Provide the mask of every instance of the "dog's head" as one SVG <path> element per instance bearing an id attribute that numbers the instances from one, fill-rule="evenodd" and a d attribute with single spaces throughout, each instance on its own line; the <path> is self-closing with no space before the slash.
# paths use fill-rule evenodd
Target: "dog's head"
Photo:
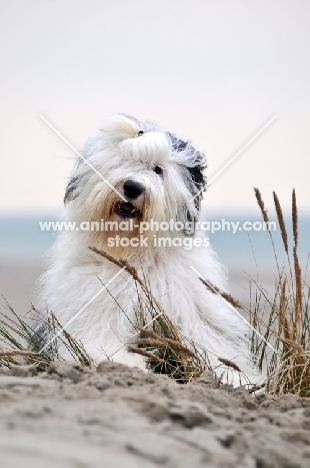
<path id="1" fill-rule="evenodd" d="M 81 222 L 111 222 L 110 226 L 116 235 L 134 237 L 140 234 L 140 224 L 152 221 L 156 223 L 168 222 L 195 223 L 198 218 L 202 196 L 206 186 L 203 170 L 206 166 L 204 155 L 196 150 L 189 142 L 185 142 L 153 123 L 144 124 L 129 116 L 120 115 L 108 121 L 96 136 L 88 140 L 81 154 L 66 190 L 65 199 L 70 220 Z M 92 242 L 107 250 L 107 238 L 112 232 L 91 232 Z M 121 222 L 124 227 L 127 220 L 132 230 L 120 229 L 116 225 Z M 182 231 L 182 235 L 193 235 L 193 231 Z M 149 236 L 153 228 L 143 230 L 148 232 Z M 165 230 L 165 235 L 175 235 Z"/>

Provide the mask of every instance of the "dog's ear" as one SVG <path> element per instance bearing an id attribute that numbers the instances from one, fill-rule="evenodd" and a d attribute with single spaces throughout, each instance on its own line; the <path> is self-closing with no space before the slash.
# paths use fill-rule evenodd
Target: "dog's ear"
<path id="1" fill-rule="evenodd" d="M 76 197 L 76 193 L 79 181 L 79 177 L 72 177 L 67 185 L 64 198 L 64 204 L 66 204 L 71 201 Z"/>
<path id="2" fill-rule="evenodd" d="M 194 204 L 197 211 L 199 212 L 201 207 L 201 201 L 203 198 L 203 193 L 204 191 L 205 193 L 207 184 L 206 179 L 202 171 L 203 170 L 198 167 L 194 167 L 192 168 L 188 168 L 189 173 L 190 173 L 195 186 L 198 190 L 196 193 L 200 193 L 195 197 L 194 202 Z M 194 192 L 193 195 L 196 195 Z"/>
<path id="3" fill-rule="evenodd" d="M 185 142 L 177 137 L 173 134 L 169 132 L 168 131 L 168 135 L 171 141 L 172 145 L 172 149 L 178 152 L 184 151 L 188 144 L 188 142 Z"/>
<path id="4" fill-rule="evenodd" d="M 202 173 L 207 166 L 206 162 L 205 155 L 196 150 L 190 143 L 189 141 L 186 142 L 176 137 L 174 134 L 168 133 L 170 139 L 172 144 L 172 149 L 177 152 L 185 152 L 188 154 L 191 161 L 194 160 L 194 165 L 188 166 L 184 164 L 195 187 L 200 194 L 196 198 L 194 203 L 197 210 L 199 211 L 200 207 L 200 202 L 202 198 L 202 193 L 206 190 L 207 182 L 206 176 Z M 195 193 L 192 194 L 195 195 Z"/>
<path id="5" fill-rule="evenodd" d="M 204 158 L 201 158 L 201 162 L 199 162 L 197 166 L 187 168 L 195 185 L 199 192 L 203 193 L 206 189 L 207 181 L 206 177 L 203 173 L 203 171 L 206 167 L 206 165 L 204 162 Z M 199 157 L 202 156 L 198 152 Z"/>

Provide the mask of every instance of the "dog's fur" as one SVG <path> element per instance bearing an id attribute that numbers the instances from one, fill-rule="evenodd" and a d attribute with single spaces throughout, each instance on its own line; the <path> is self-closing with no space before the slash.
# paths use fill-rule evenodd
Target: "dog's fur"
<path id="1" fill-rule="evenodd" d="M 62 325 L 67 324 L 96 294 L 105 285 L 120 271 L 118 267 L 87 248 L 93 246 L 106 251 L 115 257 L 126 258 L 147 281 L 152 293 L 182 335 L 208 350 L 208 357 L 212 366 L 219 366 L 218 356 L 233 361 L 249 376 L 254 375 L 248 344 L 249 330 L 222 298 L 209 291 L 190 267 L 194 267 L 200 274 L 222 290 L 226 290 L 226 273 L 211 248 L 202 246 L 186 250 L 181 246 L 154 247 L 154 237 L 191 238 L 197 234 L 175 231 L 156 232 L 150 229 L 143 234 L 148 240 L 148 247 L 133 248 L 109 247 L 108 238 L 117 235 L 128 238 L 139 237 L 139 228 L 132 231 L 102 232 L 70 231 L 61 232 L 50 254 L 50 267 L 42 278 L 41 308 L 47 308 L 54 313 Z M 123 215 L 122 200 L 112 187 L 126 197 L 124 182 L 130 180 L 143 186 L 143 192 L 135 198 L 130 199 L 135 225 L 152 219 L 159 222 L 171 220 L 185 222 L 198 220 L 202 194 L 190 201 L 192 197 L 205 188 L 206 181 L 202 172 L 206 165 L 204 155 L 196 150 L 189 142 L 185 142 L 153 123 L 144 124 L 129 116 L 119 115 L 107 121 L 96 135 L 88 140 L 82 152 L 83 156 L 110 184 L 101 179 L 98 174 L 81 159 L 77 161 L 65 194 L 65 220 L 80 223 L 87 221 L 122 221 Z M 91 357 L 97 362 L 109 358 L 130 365 L 146 366 L 142 357 L 126 352 L 126 344 L 136 333 L 132 324 L 136 319 L 137 309 L 142 306 L 138 299 L 137 288 L 132 277 L 125 270 L 74 320 L 68 325 L 67 330 L 75 339 L 80 340 Z"/>

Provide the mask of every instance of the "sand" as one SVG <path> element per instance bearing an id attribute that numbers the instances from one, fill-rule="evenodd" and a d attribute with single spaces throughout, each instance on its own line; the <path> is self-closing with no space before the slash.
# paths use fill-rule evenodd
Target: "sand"
<path id="1" fill-rule="evenodd" d="M 30 256 L 28 257 L 5 257 L 0 259 L 0 296 L 3 296 L 10 304 L 18 314 L 23 315 L 29 310 L 31 302 L 35 303 L 37 292 L 36 283 L 39 277 L 44 271 L 44 261 L 43 257 Z M 0 304 L 4 304 L 4 299 L 0 300 Z M 0 311 L 4 311 L 4 307 L 1 307 Z"/>
<path id="2" fill-rule="evenodd" d="M 48 372 L 36 377 L 29 367 L 17 366 L 9 376 L 4 368 L 0 368 L 0 463 L 3 468 L 72 467 L 140 468 L 157 467 L 178 468 L 213 467 L 290 468 L 310 466 L 310 400 L 288 395 L 275 399 L 264 395 L 252 396 L 242 389 L 233 390 L 230 386 L 219 390 L 211 375 L 207 372 L 195 383 L 181 385 L 165 376 L 145 373 L 138 369 L 107 361 L 94 370 L 57 363 L 52 365 Z"/>
<path id="3" fill-rule="evenodd" d="M 45 266 L 44 256 L 30 256 L 28 257 L 9 257 L 1 258 L 0 263 L 0 297 L 2 294 L 18 314 L 23 315 L 29 310 L 32 301 L 36 305 L 37 289 L 36 284 L 40 275 L 44 272 Z M 244 271 L 237 265 L 228 265 L 230 284 L 229 288 L 233 296 L 240 299 L 241 303 L 247 307 L 250 301 L 249 280 L 249 276 L 256 279 L 256 273 L 253 268 L 249 268 Z M 274 291 L 274 271 L 268 270 L 261 272 L 259 279 L 259 284 L 271 292 Z M 0 298 L 0 304 L 4 302 Z M 3 310 L 3 306 L 0 310 Z"/>
<path id="4" fill-rule="evenodd" d="M 244 390 L 218 389 L 210 375 L 206 372 L 196 384 L 180 385 L 164 376 L 147 373 L 115 363 L 107 362 L 101 364 L 96 371 L 88 369 L 57 364 L 53 365 L 48 372 L 39 376 L 33 375 L 32 368 L 17 366 L 9 376 L 5 368 L 0 368 L 0 468 L 69 467 L 81 468 L 94 467 L 121 468 L 176 467 L 247 467 L 260 468 L 283 467 L 310 467 L 310 399 L 303 399 L 289 395 L 276 399 L 262 395 L 256 397 L 248 395 Z M 2 260 L 0 272 L 0 290 L 19 314 L 24 315 L 28 310 L 31 300 L 35 300 L 35 282 L 44 269 L 43 260 L 38 258 Z M 240 292 L 247 282 L 246 278 L 233 273 L 232 280 L 236 285 L 244 282 Z M 244 300 L 248 299 L 248 291 L 244 292 Z"/>

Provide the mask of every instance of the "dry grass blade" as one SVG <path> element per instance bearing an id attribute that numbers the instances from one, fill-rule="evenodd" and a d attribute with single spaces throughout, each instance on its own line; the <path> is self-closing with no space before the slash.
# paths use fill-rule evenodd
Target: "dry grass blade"
<path id="1" fill-rule="evenodd" d="M 140 347 L 143 346 L 152 347 L 167 346 L 167 342 L 165 340 L 158 338 L 159 339 L 149 338 L 138 338 L 137 336 L 137 338 L 130 341 L 129 344 L 134 344 Z"/>
<path id="2" fill-rule="evenodd" d="M 296 198 L 295 189 L 293 189 L 292 196 L 292 218 L 293 234 L 294 244 L 297 251 L 298 241 L 298 218 L 297 205 Z"/>
<path id="3" fill-rule="evenodd" d="M 295 190 L 293 190 L 292 199 L 292 224 L 294 244 L 292 254 L 289 253 L 287 232 L 281 207 L 277 195 L 273 192 L 275 208 L 281 231 L 281 235 L 288 261 L 288 271 L 284 268 L 280 271 L 278 270 L 279 276 L 276 288 L 275 296 L 271 301 L 265 294 L 266 303 L 269 308 L 269 315 L 268 322 L 265 326 L 264 337 L 272 342 L 275 350 L 269 355 L 261 341 L 257 340 L 257 336 L 252 338 L 253 352 L 262 369 L 262 363 L 266 362 L 268 378 L 266 388 L 269 393 L 277 396 L 287 393 L 296 394 L 305 397 L 310 397 L 310 352 L 309 348 L 310 318 L 309 314 L 310 308 L 310 296 L 303 293 L 302 272 L 297 252 L 298 240 L 298 217 Z M 266 314 L 266 310 L 257 304 L 255 314 L 255 323 Z M 255 192 L 265 220 L 266 212 L 259 191 Z M 290 268 L 293 260 L 294 269 Z M 264 289 L 258 287 L 260 292 Z"/>
<path id="4" fill-rule="evenodd" d="M 161 364 L 166 364 L 166 361 L 163 359 L 152 353 L 145 350 L 146 349 L 136 347 L 128 346 L 127 348 L 129 352 L 139 354 L 147 358 L 148 358 L 149 361 L 163 363 Z"/>
<path id="5" fill-rule="evenodd" d="M 248 391 L 249 394 L 252 394 L 256 392 L 261 389 L 266 387 L 266 383 L 264 383 L 260 385 L 255 386 L 257 385 L 254 386 L 250 389 Z"/>
<path id="6" fill-rule="evenodd" d="M 233 306 L 237 308 L 244 309 L 239 300 L 238 300 L 234 298 L 229 294 L 222 291 L 211 283 L 211 282 L 201 277 L 200 276 L 200 281 L 212 292 L 221 296 L 222 297 Z"/>
<path id="7" fill-rule="evenodd" d="M 288 239 L 287 232 L 284 219 L 282 209 L 277 195 L 273 190 L 273 195 L 275 207 L 279 224 L 282 238 L 285 250 L 288 256 Z"/>
<path id="8" fill-rule="evenodd" d="M 295 319 L 294 321 L 296 326 L 295 327 L 296 333 L 300 334 L 300 322 L 302 307 L 302 274 L 296 249 L 296 247 L 294 244 L 293 253 L 294 264 L 295 280 Z"/>
<path id="9" fill-rule="evenodd" d="M 269 218 L 263 202 L 261 194 L 258 188 L 254 188 L 254 190 L 257 202 L 259 206 L 264 220 L 266 224 L 269 231 L 270 231 L 269 226 Z"/>
<path id="10" fill-rule="evenodd" d="M 139 283 L 142 288 L 148 295 L 152 297 L 152 299 L 160 312 L 163 312 L 161 307 L 157 301 L 151 293 L 145 284 L 141 279 L 138 274 L 135 268 L 127 262 L 127 260 L 119 258 L 119 259 L 116 258 L 112 256 L 106 252 L 102 250 L 97 249 L 96 247 L 91 247 L 90 245 L 89 249 L 113 263 L 120 267 L 120 268 L 124 268 L 125 267 L 127 271 L 133 278 L 133 279 Z"/>
<path id="11" fill-rule="evenodd" d="M 125 265 L 126 267 L 125 260 L 118 259 L 112 256 L 106 252 L 98 249 L 95 247 L 89 246 L 89 249 L 98 254 L 104 257 L 121 268 L 123 268 Z"/>
<path id="12" fill-rule="evenodd" d="M 298 257 L 297 253 L 298 241 L 298 214 L 296 196 L 295 191 L 293 188 L 292 197 L 292 215 L 293 237 L 294 241 L 293 254 L 294 263 L 295 283 L 295 291 L 296 289 L 295 298 L 295 320 L 294 318 L 295 326 L 295 330 L 299 337 L 301 331 L 300 322 L 303 305 L 302 304 L 302 275 Z"/>
<path id="13" fill-rule="evenodd" d="M 184 345 L 176 328 L 146 285 L 146 281 L 143 281 L 139 276 L 136 269 L 125 260 L 120 258 L 115 258 L 106 252 L 93 247 L 88 248 L 121 268 L 126 268 L 126 270 L 140 286 L 145 296 L 146 297 L 142 297 L 138 289 L 137 292 L 140 304 L 145 304 L 148 311 L 151 315 L 151 320 L 146 320 L 143 314 L 137 317 L 138 323 L 133 327 L 139 332 L 139 336 L 130 343 L 138 346 L 127 346 L 128 351 L 142 355 L 146 357 L 148 361 L 148 368 L 154 372 L 163 373 L 181 382 L 187 382 L 195 379 L 203 372 L 205 365 L 196 354 Z"/>
<path id="14" fill-rule="evenodd" d="M 285 339 L 290 340 L 291 340 L 291 337 L 290 328 L 286 314 L 286 278 L 285 278 L 281 288 L 281 292 L 279 308 L 279 318 L 281 327 L 284 334 Z"/>
<path id="15" fill-rule="evenodd" d="M 237 371 L 241 373 L 242 372 L 241 370 L 234 362 L 227 359 L 218 357 L 218 360 L 224 364 L 228 367 L 232 368 Z"/>
<path id="16" fill-rule="evenodd" d="M 21 350 L 0 350 L 0 356 L 5 356 L 3 357 L 9 356 L 7 357 L 18 356 L 39 356 L 39 353 L 33 351 Z"/>
<path id="17" fill-rule="evenodd" d="M 272 245 L 275 258 L 278 272 L 278 273 L 280 277 L 280 270 L 277 257 L 276 250 L 272 234 L 270 228 L 270 221 L 260 192 L 258 188 L 254 188 L 255 196 L 260 209 L 270 238 Z"/>
<path id="18" fill-rule="evenodd" d="M 281 338 L 281 341 L 288 345 L 290 347 L 302 354 L 306 352 L 305 351 L 300 344 L 290 339 L 286 338 Z"/>
<path id="19" fill-rule="evenodd" d="M 149 367 L 152 371 L 166 374 L 175 379 L 184 383 L 198 378 L 204 370 L 204 365 L 196 354 L 185 346 L 181 341 L 179 336 L 175 340 L 166 324 L 165 320 L 165 316 L 159 316 L 152 324 L 154 330 L 144 327 L 137 327 L 140 331 L 140 336 L 133 340 L 135 344 L 140 347 L 135 347 L 133 352 L 149 357 L 149 350 L 152 350 L 151 354 L 152 358 L 149 362 Z M 160 360 L 153 358 L 155 354 Z M 157 360 L 161 365 L 155 364 Z"/>
<path id="20" fill-rule="evenodd" d="M 164 338 L 161 337 L 151 329 L 139 326 L 137 326 L 137 329 L 145 335 L 156 340 L 156 339 L 160 339 L 164 344 Z"/>
<path id="21" fill-rule="evenodd" d="M 193 352 L 181 343 L 180 342 L 167 337 L 163 338 L 158 335 L 156 336 L 158 337 L 146 338 L 137 338 L 130 343 L 134 343 L 138 345 L 157 346 L 164 346 L 169 347 L 174 350 L 174 351 L 179 352 L 186 356 L 194 358 L 196 358 L 196 356 L 194 352 Z M 148 331 L 147 329 L 143 329 L 143 333 L 147 333 Z"/>
<path id="22" fill-rule="evenodd" d="M 51 315 L 53 321 L 61 331 L 63 335 L 67 341 L 72 352 L 74 352 L 74 353 L 81 365 L 88 365 L 92 368 L 92 363 L 90 359 L 82 345 L 77 343 L 72 337 L 61 325 L 54 314 L 52 312 Z"/>

